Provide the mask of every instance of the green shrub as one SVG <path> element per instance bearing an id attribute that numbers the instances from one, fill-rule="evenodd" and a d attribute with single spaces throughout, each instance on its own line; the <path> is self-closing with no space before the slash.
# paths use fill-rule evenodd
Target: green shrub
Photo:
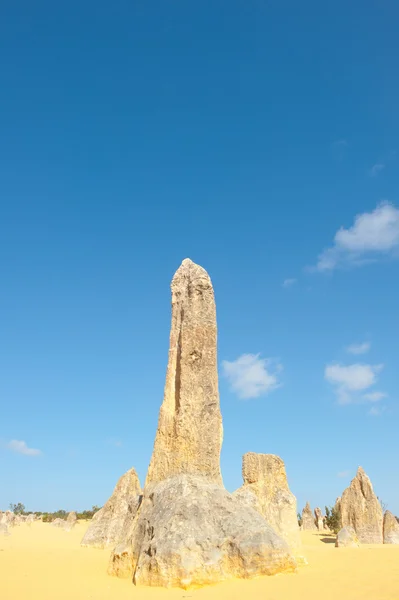
<path id="1" fill-rule="evenodd" d="M 325 521 L 328 528 L 336 534 L 341 528 L 341 513 L 339 509 L 335 507 L 329 507 L 325 507 L 326 514 Z"/>

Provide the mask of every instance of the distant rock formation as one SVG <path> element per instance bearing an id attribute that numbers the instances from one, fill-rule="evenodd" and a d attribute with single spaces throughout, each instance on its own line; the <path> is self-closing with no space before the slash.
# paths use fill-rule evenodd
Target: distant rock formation
<path id="1" fill-rule="evenodd" d="M 383 544 L 399 544 L 399 524 L 395 516 L 391 512 L 387 510 L 384 515 L 383 524 Z"/>
<path id="2" fill-rule="evenodd" d="M 343 527 L 349 526 L 353 527 L 361 543 L 371 544 L 378 543 L 383 543 L 383 512 L 379 500 L 375 494 L 370 480 L 362 468 L 359 466 L 356 476 L 351 482 L 348 488 L 343 492 L 340 505 L 341 509 L 341 518 Z"/>
<path id="3" fill-rule="evenodd" d="M 314 511 L 315 518 L 315 522 L 316 528 L 320 531 L 322 531 L 324 528 L 324 518 L 321 509 L 318 507 L 316 507 Z"/>
<path id="4" fill-rule="evenodd" d="M 94 515 L 90 524 L 82 540 L 81 545 L 102 548 L 113 546 L 118 543 L 121 537 L 129 530 L 141 501 L 142 492 L 138 476 L 134 468 L 130 468 L 118 481 L 112 495 L 103 507 Z"/>
<path id="5" fill-rule="evenodd" d="M 203 268 L 186 258 L 172 279 L 172 319 L 169 358 L 163 403 L 160 410 L 158 428 L 141 504 L 134 520 L 111 555 L 109 572 L 122 577 L 132 577 L 136 585 L 144 585 L 187 588 L 213 583 L 233 577 L 247 577 L 296 570 L 296 563 L 286 542 L 276 534 L 257 510 L 243 504 L 223 488 L 220 467 L 220 454 L 223 432 L 219 401 L 216 345 L 217 339 L 216 314 L 213 287 L 208 274 Z"/>
<path id="6" fill-rule="evenodd" d="M 317 528 L 312 510 L 310 505 L 308 501 L 302 511 L 302 530 L 317 530 Z"/>
<path id="7" fill-rule="evenodd" d="M 1 516 L 0 522 L 8 527 L 13 527 L 13 526 L 18 524 L 17 515 L 10 511 L 5 511 Z"/>
<path id="8" fill-rule="evenodd" d="M 259 454 L 250 452 L 243 455 L 242 470 L 244 485 L 232 494 L 259 511 L 264 517 L 266 521 L 288 544 L 295 553 L 301 548 L 301 543 L 297 515 L 297 505 L 296 498 L 289 489 L 284 462 L 280 457 L 270 454 Z"/>
<path id="9" fill-rule="evenodd" d="M 66 524 L 66 520 L 65 519 L 57 518 L 55 520 L 51 522 L 51 526 L 61 528 L 65 529 Z"/>
<path id="10" fill-rule="evenodd" d="M 10 535 L 9 531 L 8 526 L 6 523 L 0 522 L 0 535 L 6 536 Z"/>
<path id="11" fill-rule="evenodd" d="M 336 538 L 335 547 L 359 547 L 360 545 L 359 540 L 354 529 L 350 526 L 346 526 L 339 531 Z"/>

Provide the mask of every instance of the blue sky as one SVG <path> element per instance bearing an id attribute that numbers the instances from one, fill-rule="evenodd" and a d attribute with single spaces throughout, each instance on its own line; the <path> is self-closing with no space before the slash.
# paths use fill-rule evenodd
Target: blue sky
<path id="1" fill-rule="evenodd" d="M 134 465 L 143 482 L 153 446 L 166 369 L 170 318 L 170 279 L 186 256 L 208 269 L 216 290 L 219 336 L 220 390 L 225 433 L 221 463 L 226 487 L 232 491 L 241 484 L 241 454 L 250 451 L 279 454 L 285 461 L 290 485 L 300 504 L 331 505 L 362 464 L 378 493 L 393 512 L 399 513 L 398 370 L 399 143 L 398 8 L 394 2 L 270 2 L 90 2 L 4 1 L 0 8 L 1 91 L 0 98 L 0 342 L 0 510 L 19 500 L 32 510 L 81 509 L 106 502 L 119 476 Z"/>

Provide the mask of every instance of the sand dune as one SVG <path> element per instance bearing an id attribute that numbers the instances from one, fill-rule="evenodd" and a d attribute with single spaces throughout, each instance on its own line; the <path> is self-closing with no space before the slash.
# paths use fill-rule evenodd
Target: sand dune
<path id="1" fill-rule="evenodd" d="M 375 600 L 399 600 L 399 546 L 377 546 L 365 545 L 358 549 L 335 549 L 333 543 L 326 543 L 321 540 L 327 536 L 311 532 L 302 532 L 302 538 L 309 565 L 300 569 L 299 574 L 264 577 L 248 581 L 236 580 L 201 589 L 185 591 L 180 589 L 169 590 L 152 588 L 137 588 L 128 581 L 111 577 L 106 574 L 109 551 L 80 547 L 79 543 L 87 527 L 87 523 L 80 523 L 69 533 L 38 521 L 30 526 L 24 524 L 12 529 L 10 537 L 0 537 L 0 599 L 7 600 L 121 600 L 134 598 L 138 600 L 173 600 L 177 598 L 191 598 L 201 600 L 258 600 Z"/>

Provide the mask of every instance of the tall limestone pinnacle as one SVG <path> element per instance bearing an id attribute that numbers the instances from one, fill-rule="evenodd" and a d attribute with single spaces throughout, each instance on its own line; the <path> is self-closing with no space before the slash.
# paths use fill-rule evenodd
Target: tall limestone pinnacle
<path id="1" fill-rule="evenodd" d="M 140 504 L 134 518 L 124 529 L 111 555 L 108 572 L 119 577 L 129 577 L 137 585 L 192 588 L 236 577 L 246 578 L 295 571 L 297 563 L 288 544 L 272 527 L 260 512 L 237 499 L 223 487 L 220 469 L 220 453 L 223 433 L 218 390 L 216 308 L 211 280 L 203 268 L 186 258 L 172 279 L 172 319 L 168 365 L 163 403 L 161 407 L 153 452 Z"/>
<path id="2" fill-rule="evenodd" d="M 212 482 L 221 483 L 220 456 L 223 434 L 222 420 L 219 400 L 217 366 L 217 332 L 215 298 L 211 280 L 207 272 L 189 259 L 185 259 L 175 274 L 171 283 L 172 301 L 172 316 L 169 355 L 163 403 L 160 410 L 159 418 L 153 453 L 147 475 L 146 484 L 162 481 L 171 476 L 181 474 L 204 475 Z"/>

